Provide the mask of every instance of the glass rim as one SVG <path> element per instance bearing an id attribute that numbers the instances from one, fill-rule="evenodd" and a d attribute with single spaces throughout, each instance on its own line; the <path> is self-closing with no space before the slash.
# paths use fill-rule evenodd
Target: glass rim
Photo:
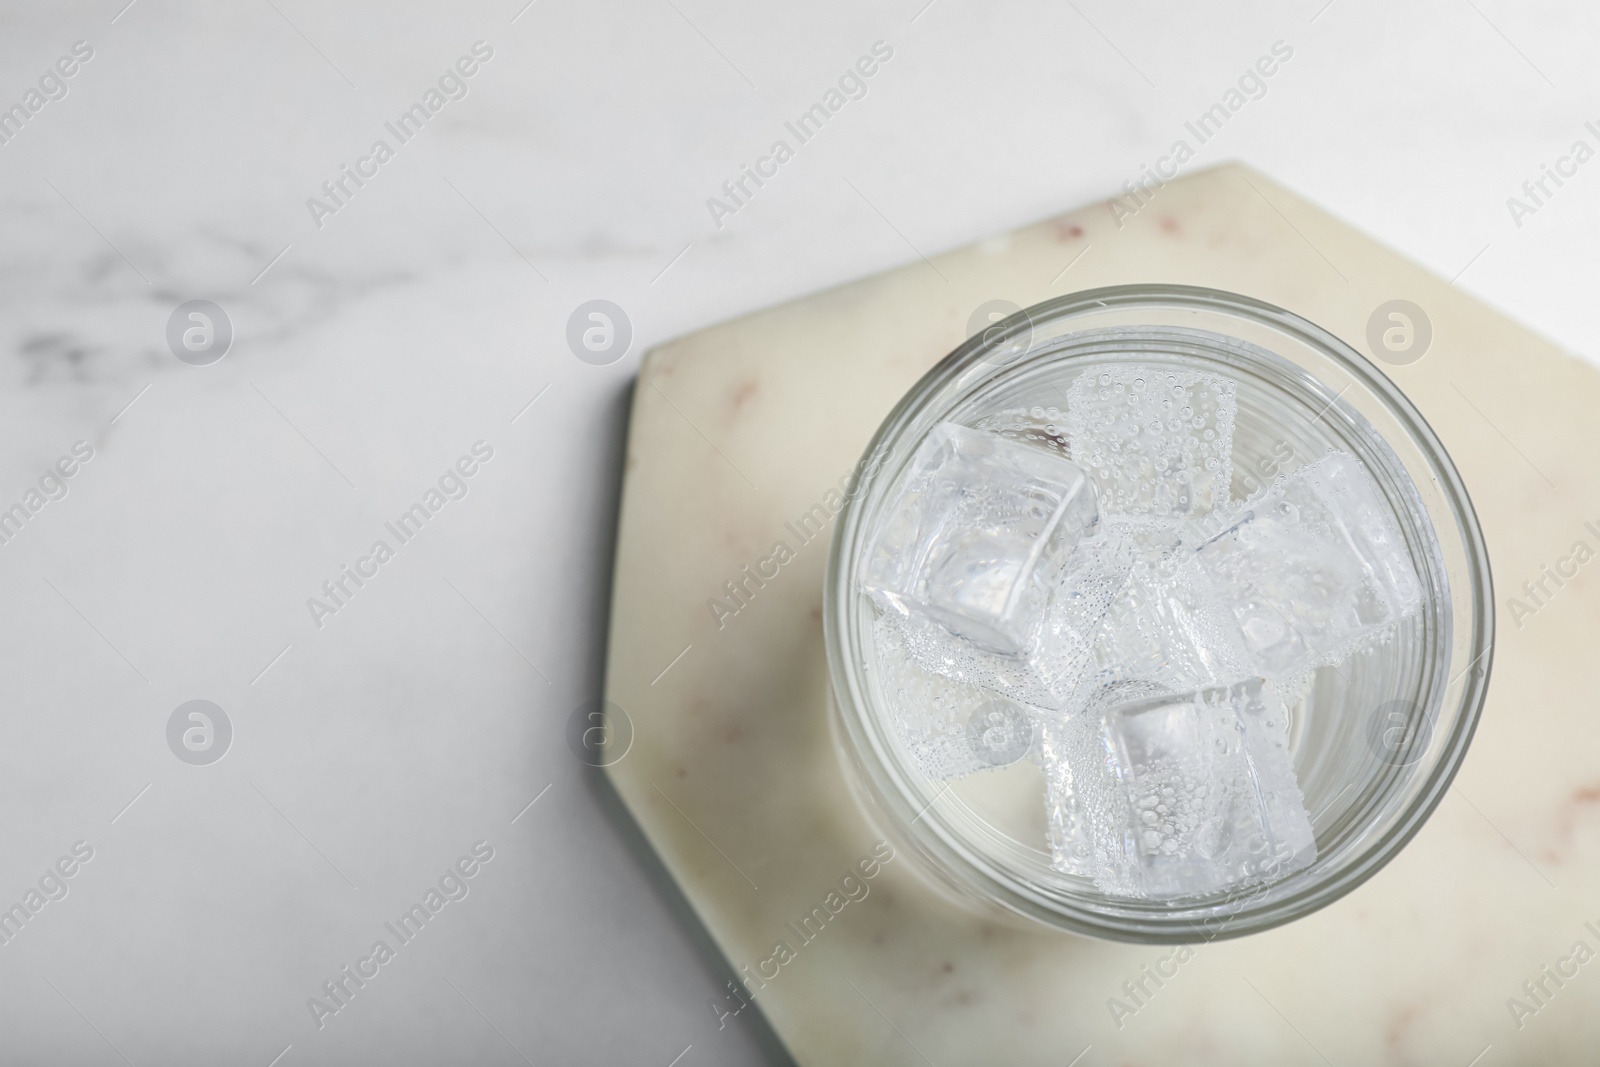
<path id="1" fill-rule="evenodd" d="M 1138 918 L 1100 914 L 1088 907 L 1063 907 L 1055 897 L 992 877 L 962 844 L 946 835 L 906 834 L 961 895 L 986 900 L 1051 927 L 1109 939 L 1154 944 L 1194 943 L 1260 932 L 1304 916 L 1344 896 L 1373 876 L 1408 844 L 1442 801 L 1463 761 L 1480 718 L 1492 671 L 1495 622 L 1492 572 L 1478 517 L 1457 469 L 1435 432 L 1405 394 L 1362 353 L 1333 333 L 1288 310 L 1254 298 L 1212 288 L 1164 284 L 1136 284 L 1098 288 L 1060 296 L 1024 308 L 956 347 L 912 386 L 880 424 L 864 452 L 864 461 L 884 454 L 928 403 L 972 371 L 1005 363 L 992 355 L 1022 336 L 1030 340 L 1037 325 L 1095 311 L 1139 308 L 1204 311 L 1253 321 L 1283 333 L 1326 356 L 1369 391 L 1408 432 L 1431 473 L 1461 540 L 1468 582 L 1451 597 L 1470 611 L 1471 628 L 1462 656 L 1471 658 L 1447 687 L 1465 678 L 1449 731 L 1408 803 L 1371 844 L 1326 878 L 1253 909 L 1249 898 L 1263 894 L 1263 886 L 1239 893 L 1243 906 L 1226 914 L 1221 928 L 1199 936 L 1198 923 L 1175 906 L 1167 913 L 1158 902 Z M 823 621 L 836 728 L 842 728 L 856 770 L 876 806 L 892 821 L 909 825 L 921 818 L 914 801 L 920 794 L 885 749 L 866 713 L 871 707 L 860 662 L 851 565 L 862 537 L 863 492 L 848 495 L 834 531 L 825 578 Z"/>

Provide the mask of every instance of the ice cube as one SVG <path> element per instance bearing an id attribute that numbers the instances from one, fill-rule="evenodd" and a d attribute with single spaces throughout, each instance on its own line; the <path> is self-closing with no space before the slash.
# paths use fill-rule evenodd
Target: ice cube
<path id="1" fill-rule="evenodd" d="M 1115 529 L 1131 542 L 1137 557 L 1153 565 L 1162 564 L 1176 557 L 1192 525 L 1187 521 L 1170 518 L 1156 518 L 1144 516 L 1107 515 L 1102 517 L 1102 524 Z"/>
<path id="2" fill-rule="evenodd" d="M 881 628 L 895 631 L 904 655 L 921 670 L 1004 697 L 1046 715 L 1071 710 L 1091 665 L 1094 633 L 1134 562 L 1135 545 L 1115 530 L 1103 530 L 1080 542 L 1064 559 L 1053 589 L 1049 590 L 1042 620 L 1035 626 L 1022 650 L 1013 654 L 994 652 L 967 639 L 926 615 L 885 610 Z"/>
<path id="3" fill-rule="evenodd" d="M 862 585 L 880 604 L 907 617 L 923 615 L 989 652 L 1014 655 L 1027 649 L 1043 621 L 1067 554 L 1096 528 L 1098 513 L 1093 488 L 1082 470 L 1059 453 L 946 422 L 933 429 L 914 455 L 863 568 Z"/>
<path id="4" fill-rule="evenodd" d="M 1106 810 L 1113 781 L 1105 766 L 1105 750 L 1101 738 L 1100 714 L 1106 707 L 1165 691 L 1160 686 L 1146 682 L 1113 682 L 1098 688 L 1080 714 L 1065 719 L 1054 718 L 1041 722 L 1039 755 L 1047 780 L 1047 830 L 1054 869 L 1081 877 L 1094 879 L 1101 867 L 1093 831 L 1094 813 Z"/>
<path id="5" fill-rule="evenodd" d="M 1202 515 L 1227 502 L 1232 473 L 1232 440 L 1237 404 L 1235 383 L 1206 373 L 1150 365 L 1113 364 L 1081 374 L 1069 389 L 1067 427 L 1071 458 L 1088 472 L 1098 488 L 1102 511 L 1108 514 L 1192 517 Z"/>
<path id="6" fill-rule="evenodd" d="M 1015 703 L 990 692 L 926 672 L 913 663 L 904 646 L 905 637 L 893 616 L 884 616 L 873 624 L 881 690 L 886 700 L 891 724 L 921 771 L 933 779 L 952 779 L 1017 762 L 1033 749 L 1038 729 L 1036 717 Z"/>
<path id="7" fill-rule="evenodd" d="M 1135 563 L 1124 587 L 1115 595 L 1094 636 L 1094 678 L 1097 684 L 1145 681 L 1178 691 L 1225 683 L 1254 673 L 1235 620 L 1208 591 L 1193 559 L 1147 557 Z"/>
<path id="8" fill-rule="evenodd" d="M 1208 895 L 1279 878 L 1312 863 L 1317 849 L 1288 751 L 1288 717 L 1280 701 L 1260 678 L 1230 685 L 1145 697 L 1112 706 L 1078 729 L 1098 731 L 1099 754 L 1083 744 L 1071 773 L 1080 779 L 1103 773 L 1103 783 L 1076 787 L 1087 833 L 1097 858 L 1096 883 L 1104 892 L 1161 899 Z M 1066 870 L 1075 862 L 1071 857 L 1057 857 L 1056 864 Z M 1046 768 L 1053 789 L 1062 772 Z M 1065 755 L 1071 763 L 1075 752 L 1069 745 Z"/>
<path id="9" fill-rule="evenodd" d="M 1200 541 L 1194 557 L 1211 592 L 1236 620 L 1256 672 L 1279 679 L 1324 664 L 1336 664 L 1365 639 L 1414 611 L 1420 603 L 1420 583 L 1403 539 L 1376 483 L 1356 458 L 1337 451 L 1301 469 L 1228 514 L 1198 528 L 1224 527 Z"/>
<path id="10" fill-rule="evenodd" d="M 1083 737 L 1086 719 L 1080 716 L 1065 722 L 1043 723 L 1041 742 L 1041 760 L 1046 774 L 1047 831 L 1054 870 L 1084 878 L 1094 878 L 1098 870 L 1098 861 L 1090 824 L 1090 812 L 1094 806 L 1091 794 L 1096 770 L 1092 757 L 1092 745 Z"/>

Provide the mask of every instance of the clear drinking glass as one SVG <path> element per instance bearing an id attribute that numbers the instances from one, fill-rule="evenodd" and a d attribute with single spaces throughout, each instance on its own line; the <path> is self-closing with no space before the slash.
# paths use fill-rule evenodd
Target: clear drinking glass
<path id="1" fill-rule="evenodd" d="M 1459 475 L 1429 425 L 1385 375 L 1338 337 L 1290 312 L 1250 298 L 1206 288 L 1119 286 L 1069 295 L 1024 310 L 965 343 L 924 376 L 887 417 L 868 448 L 867 476 L 839 516 L 827 573 L 824 615 L 838 749 L 862 809 L 941 891 L 963 904 L 1093 936 L 1144 943 L 1179 943 L 1245 935 L 1293 920 L 1335 900 L 1371 876 L 1406 844 L 1438 804 L 1466 753 L 1484 700 L 1492 658 L 1493 596 L 1488 560 L 1479 525 Z M 873 606 L 857 585 L 859 569 L 899 474 L 929 430 L 946 420 L 966 424 L 1019 406 L 1065 413 L 1067 388 L 1077 376 L 1107 363 L 1128 361 L 1216 371 L 1238 383 L 1232 494 L 1237 500 L 1333 447 L 1358 457 L 1382 489 L 1423 586 L 1422 606 L 1373 651 L 1319 671 L 1293 712 L 1289 745 L 1318 845 L 1316 862 L 1272 884 L 1176 901 L 1130 899 L 1102 893 L 1088 880 L 1052 870 L 1046 834 L 1043 773 L 1032 759 L 946 783 L 922 775 L 890 723 L 873 662 Z"/>

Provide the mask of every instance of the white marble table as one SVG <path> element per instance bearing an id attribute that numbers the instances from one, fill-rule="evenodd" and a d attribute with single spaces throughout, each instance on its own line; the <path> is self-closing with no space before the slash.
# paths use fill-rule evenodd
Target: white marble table
<path id="1" fill-rule="evenodd" d="M 77 841 L 94 851 L 0 950 L 0 1049 L 16 1062 L 251 1063 L 744 1063 L 781 1056 L 751 1012 L 721 1027 L 709 1007 L 728 975 L 605 785 L 568 747 L 569 722 L 600 690 L 627 390 L 646 348 L 732 316 L 956 246 L 1103 196 L 1136 178 L 1281 39 L 1294 54 L 1187 166 L 1240 157 L 1586 358 L 1600 353 L 1589 291 L 1600 174 L 1587 164 L 1515 225 L 1506 205 L 1600 115 L 1587 12 L 1483 3 L 1403 9 L 1353 0 L 1183 10 L 1106 4 L 825 3 L 768 11 L 720 0 L 339 6 L 284 0 L 215 5 L 112 1 L 0 7 L 0 108 L 41 103 L 0 145 L 0 507 L 17 505 L 79 440 L 94 453 L 0 548 L 5 735 L 0 770 L 0 905 L 20 904 Z M 495 856 L 321 1028 L 306 1002 L 351 966 L 479 840 Z M 452 500 L 317 627 L 306 601 L 343 574 L 479 440 L 495 452 Z M 707 206 L 880 40 L 894 56 L 718 228 Z M 581 362 L 564 339 L 573 309 L 594 298 L 615 301 L 632 321 L 631 347 L 610 365 Z M 235 330 L 231 350 L 208 367 L 178 361 L 164 334 L 177 305 L 214 300 Z M 174 709 L 195 698 L 215 702 L 233 726 L 226 756 L 207 767 L 183 762 L 166 739 Z M 494 51 L 405 143 L 387 130 L 481 39 Z M 318 220 L 307 204 L 383 137 L 395 153 Z M 1505 1008 L 1440 987 L 1438 1001 L 1464 1021 Z M 1580 803 L 1549 845 L 1593 840 Z M 78 40 L 94 52 L 59 83 L 45 79 Z M 1526 900 L 1477 917 L 1485 942 Z M 1530 974 L 1567 949 L 1556 943 L 1518 960 Z M 1581 609 L 1573 597 L 1528 625 Z M 1508 727 L 1497 744 L 1532 743 Z"/>

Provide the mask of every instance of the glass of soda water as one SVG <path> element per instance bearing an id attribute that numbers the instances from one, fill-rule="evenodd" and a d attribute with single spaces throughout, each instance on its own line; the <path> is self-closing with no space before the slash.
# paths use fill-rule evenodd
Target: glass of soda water
<path id="1" fill-rule="evenodd" d="M 1190 943 L 1259 932 L 1317 910 L 1361 884 L 1406 845 L 1441 800 L 1468 748 L 1485 696 L 1492 658 L 1493 598 L 1486 547 L 1463 482 L 1434 432 L 1390 378 L 1338 336 L 1290 312 L 1241 295 L 1193 287 L 1136 285 L 1072 294 L 1020 311 L 962 345 L 924 376 L 879 427 L 837 525 L 826 580 L 824 615 L 837 746 L 859 805 L 936 889 L 964 907 L 1092 936 L 1141 943 Z"/>

